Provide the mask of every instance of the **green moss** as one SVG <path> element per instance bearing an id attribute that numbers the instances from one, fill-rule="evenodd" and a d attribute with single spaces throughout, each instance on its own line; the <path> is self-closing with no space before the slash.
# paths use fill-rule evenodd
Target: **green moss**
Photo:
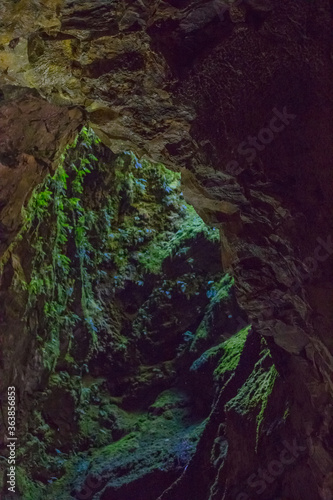
<path id="1" fill-rule="evenodd" d="M 216 365 L 217 360 L 219 359 L 218 364 L 213 373 L 215 380 L 219 382 L 223 381 L 226 375 L 232 374 L 238 366 L 239 361 L 250 327 L 246 327 L 226 341 L 205 351 L 198 359 L 194 361 L 190 369 L 192 371 L 197 371 L 204 367 L 209 363 Z"/>
<path id="2" fill-rule="evenodd" d="M 269 398 L 273 390 L 275 383 L 278 376 L 278 373 L 274 365 L 273 365 L 262 379 L 262 394 L 263 392 L 260 411 L 257 417 L 257 421 L 256 444 L 256 448 L 258 445 L 259 435 L 261 426 L 264 418 L 264 414 L 267 407 Z"/>
<path id="3" fill-rule="evenodd" d="M 39 339 L 42 346 L 44 365 L 48 371 L 53 371 L 60 354 L 60 333 L 64 330 L 69 333 L 79 318 L 68 310 L 73 300 L 73 296 L 75 276 L 73 276 L 73 257 L 67 255 L 68 245 L 74 233 L 81 278 L 81 301 L 83 313 L 83 320 L 96 343 L 94 320 L 99 309 L 94 300 L 86 264 L 89 257 L 90 246 L 85 235 L 86 230 L 93 225 L 94 221 L 84 209 L 82 204 L 83 186 L 86 177 L 96 165 L 97 158 L 92 154 L 92 148 L 97 147 L 100 141 L 91 131 L 84 128 L 72 146 L 68 146 L 62 156 L 57 171 L 53 177 L 49 176 L 42 185 L 37 188 L 24 211 L 24 232 L 34 252 L 31 275 L 26 285 L 29 296 L 26 313 L 27 318 L 35 308 L 43 307 L 44 314 L 41 322 Z M 77 158 L 75 148 L 80 144 L 81 157 Z M 69 158 L 73 161 L 68 165 Z"/>
<path id="4" fill-rule="evenodd" d="M 209 321 L 207 317 L 205 316 L 203 320 L 201 322 L 195 333 L 194 339 L 191 345 L 191 351 L 195 351 L 197 350 L 197 346 L 203 341 L 204 341 L 208 338 L 209 332 Z"/>
<path id="5" fill-rule="evenodd" d="M 49 484 L 43 495 L 42 500 L 69 500 L 70 496 L 69 491 L 73 490 L 73 486 L 80 477 L 86 473 L 89 466 L 89 460 L 84 456 L 79 455 L 77 456 L 71 456 L 65 463 L 65 472 L 63 476 L 59 479 Z M 38 496 L 36 500 L 39 500 Z M 31 500 L 29 499 L 23 499 L 26 500 Z"/>
<path id="6" fill-rule="evenodd" d="M 79 408 L 78 412 L 80 415 L 78 426 L 78 441 L 83 448 L 99 448 L 104 446 L 112 440 L 112 433 L 110 429 L 101 424 L 105 422 L 107 416 L 110 421 L 109 414 L 106 410 L 101 410 L 97 405 L 91 405 L 84 410 Z"/>
<path id="7" fill-rule="evenodd" d="M 191 407 L 185 394 L 173 389 L 161 393 L 150 407 L 149 412 L 141 413 L 128 413 L 114 407 L 115 415 L 119 418 L 127 421 L 131 429 L 121 438 L 99 449 L 95 449 L 88 455 L 83 454 L 72 457 L 66 462 L 66 473 L 61 479 L 49 486 L 44 498 L 48 500 L 56 498 L 60 500 L 67 500 L 66 491 L 72 490 L 80 491 L 84 483 L 84 479 L 88 473 L 93 476 L 101 478 L 103 485 L 107 482 L 117 489 L 129 483 L 150 474 L 155 470 L 169 471 L 174 470 L 175 466 L 184 468 L 187 464 L 194 452 L 198 441 L 204 429 L 204 423 L 192 422 L 191 417 Z M 109 413 L 110 407 L 105 411 Z"/>
<path id="8" fill-rule="evenodd" d="M 165 411 L 158 416 L 152 417 L 143 415 L 139 420 L 137 426 L 138 430 L 129 434 L 117 442 L 110 445 L 101 450 L 97 451 L 93 457 L 92 466 L 92 472 L 99 473 L 101 468 L 112 467 L 113 471 L 122 470 L 128 471 L 125 478 L 115 473 L 114 485 L 132 481 L 145 474 L 149 473 L 155 469 L 167 469 L 174 466 L 175 456 L 180 462 L 182 453 L 189 454 L 184 458 L 187 462 L 194 451 L 199 437 L 203 429 L 201 425 L 184 426 L 185 423 L 183 419 L 187 412 L 176 408 L 177 404 L 174 400 L 169 409 L 164 407 Z"/>
<path id="9" fill-rule="evenodd" d="M 250 376 L 239 390 L 236 396 L 226 404 L 226 409 L 232 409 L 242 415 L 251 415 L 252 413 L 256 414 L 256 449 L 257 449 L 261 428 L 265 412 L 276 381 L 279 376 L 275 366 L 272 361 L 269 351 L 267 350 L 261 352 L 261 359 L 256 363 Z"/>
<path id="10" fill-rule="evenodd" d="M 291 408 L 287 407 L 284 413 L 283 418 L 284 422 L 289 418 L 290 414 L 290 409 Z"/>
<path id="11" fill-rule="evenodd" d="M 169 238 L 167 234 L 163 234 L 153 240 L 153 241 L 139 256 L 139 261 L 145 268 L 147 270 L 154 273 L 160 272 L 162 264 L 167 258 L 175 255 L 186 246 L 187 242 L 194 239 L 201 234 L 210 241 L 215 242 L 219 242 L 219 232 L 215 228 L 211 228 L 207 226 L 191 205 L 187 205 L 184 200 L 183 204 L 186 209 L 186 213 L 180 229 Z"/>
<path id="12" fill-rule="evenodd" d="M 74 356 L 73 331 L 79 329 L 90 334 L 89 356 L 98 350 L 101 335 L 108 334 L 117 350 L 126 352 L 128 340 L 120 332 L 121 325 L 116 325 L 109 308 L 96 291 L 100 284 L 116 295 L 129 279 L 141 286 L 147 271 L 157 273 L 161 271 L 162 264 L 167 258 L 188 251 L 186 244 L 200 235 L 213 242 L 219 242 L 219 232 L 213 228 L 208 228 L 192 207 L 186 204 L 181 194 L 180 175 L 167 169 L 162 165 L 154 165 L 146 161 L 141 162 L 130 152 L 105 161 L 96 159 L 105 153 L 98 139 L 91 130 L 83 129 L 73 144 L 66 148 L 55 175 L 48 178 L 35 192 L 25 210 L 25 235 L 34 253 L 31 274 L 25 285 L 29 295 L 26 313 L 27 329 L 31 329 L 28 319 L 37 308 L 39 320 L 38 331 L 29 332 L 36 335 L 46 371 L 52 372 L 59 361 L 63 362 L 67 355 Z M 189 277 L 189 283 L 179 283 L 187 298 L 200 293 L 199 281 Z M 222 288 L 217 291 L 212 303 L 222 300 L 224 292 Z M 91 196 L 93 183 L 99 186 L 95 190 L 99 197 L 98 204 Z"/>
<path id="13" fill-rule="evenodd" d="M 183 393 L 176 389 L 170 389 L 161 393 L 155 401 L 149 408 L 150 411 L 159 413 L 160 412 L 167 411 L 182 404 L 188 400 L 187 396 Z"/>
<path id="14" fill-rule="evenodd" d="M 193 362 L 190 368 L 191 371 L 197 371 L 206 366 L 206 364 L 216 360 L 220 355 L 223 350 L 223 343 L 219 345 L 211 348 L 207 350 L 197 359 Z"/>
<path id="15" fill-rule="evenodd" d="M 224 274 L 221 278 L 217 283 L 213 283 L 208 295 L 211 299 L 208 310 L 210 313 L 216 305 L 226 300 L 230 297 L 230 291 L 234 283 L 234 278 L 228 274 Z"/>
<path id="16" fill-rule="evenodd" d="M 211 289 L 207 292 L 207 296 L 211 299 L 205 311 L 205 314 L 200 324 L 195 333 L 195 335 L 190 347 L 191 352 L 199 352 L 205 344 L 212 331 L 212 326 L 214 322 L 215 312 L 220 304 L 226 301 L 230 298 L 231 289 L 234 283 L 233 279 L 230 275 L 226 274 L 217 282 L 212 284 Z"/>
<path id="17" fill-rule="evenodd" d="M 249 332 L 251 327 L 247 326 L 234 335 L 229 339 L 222 344 L 222 348 L 223 352 L 218 365 L 214 372 L 215 379 L 220 379 L 227 373 L 231 373 L 235 370 L 238 365 L 239 361 L 241 355 Z"/>
<path id="18" fill-rule="evenodd" d="M 218 262 L 219 231 L 207 227 L 193 209 L 184 202 L 180 190 L 179 175 L 160 166 L 138 161 L 132 153 L 126 153 L 116 158 L 105 152 L 93 134 L 84 129 L 72 147 L 67 148 L 56 174 L 39 187 L 26 210 L 26 241 L 30 243 L 34 255 L 31 274 L 25 285 L 29 295 L 25 327 L 35 338 L 49 376 L 46 390 L 36 405 L 41 411 L 32 413 L 21 449 L 26 452 L 27 474 L 22 470 L 22 483 L 31 498 L 39 500 L 26 477 L 39 478 L 48 481 L 46 498 L 68 500 L 68 492 L 78 485 L 89 467 L 102 474 L 105 466 L 114 467 L 122 478 L 127 467 L 133 469 L 132 480 L 157 468 L 174 470 L 174 460 L 184 468 L 203 428 L 197 424 L 189 425 L 191 416 L 184 411 L 185 397 L 174 390 L 164 392 L 144 414 L 125 413 L 112 403 L 136 397 L 140 390 L 146 394 L 159 378 L 162 383 L 174 377 L 174 367 L 171 361 L 155 368 L 151 366 L 150 349 L 141 348 L 138 356 L 138 337 L 143 345 L 146 340 L 145 328 L 154 335 L 151 345 L 160 343 L 164 333 L 172 330 L 171 353 L 188 328 L 194 330 L 203 309 L 209 303 L 205 318 L 193 336 L 190 332 L 185 339 L 186 349 L 195 341 L 207 340 L 217 307 L 230 297 L 231 277 L 220 279 L 221 273 L 216 266 L 207 272 L 204 264 L 197 275 L 193 261 L 206 260 L 206 255 L 187 259 L 193 242 L 199 237 L 214 242 L 207 248 L 215 248 Z M 48 419 L 47 406 L 55 394 L 66 396 L 71 404 L 70 428 L 62 435 L 56 422 Z M 92 381 L 87 369 L 101 373 L 110 371 L 110 389 L 129 385 L 128 393 L 111 399 L 104 380 Z M 175 262 L 169 258 L 176 256 L 189 263 L 180 280 L 173 268 L 171 280 L 164 269 Z M 167 306 L 171 306 L 180 298 L 171 322 Z M 125 379 L 124 368 L 128 367 L 135 384 Z M 189 318 L 183 316 L 184 304 L 188 304 Z M 52 476 L 60 478 L 52 484 Z M 214 355 L 221 355 L 215 348 Z M 161 274 L 153 276 L 149 272 Z"/>
<path id="19" fill-rule="evenodd" d="M 21 496 L 22 500 L 41 500 L 44 496 L 45 486 L 41 483 L 37 483 L 29 479 L 26 472 L 24 468 L 17 466 L 16 469 L 16 478 L 17 490 Z"/>

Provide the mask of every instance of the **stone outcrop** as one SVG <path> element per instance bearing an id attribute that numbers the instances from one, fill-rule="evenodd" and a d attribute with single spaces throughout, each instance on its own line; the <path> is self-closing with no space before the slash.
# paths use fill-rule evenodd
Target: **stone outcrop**
<path id="1" fill-rule="evenodd" d="M 17 233 L 21 223 L 21 209 L 28 201 L 33 189 L 44 177 L 48 171 L 52 171 L 54 162 L 59 156 L 59 151 L 64 148 L 67 143 L 74 138 L 82 119 L 82 112 L 78 109 L 70 109 L 57 106 L 44 100 L 34 90 L 18 88 L 11 86 L 4 86 L 2 89 L 0 105 L 0 149 L 1 188 L 0 201 L 1 212 L 0 231 L 0 254 L 2 255 L 8 247 Z"/>
<path id="2" fill-rule="evenodd" d="M 233 268 L 238 303 L 254 327 L 244 351 L 244 368 L 229 381 L 216 401 L 210 425 L 183 477 L 162 495 L 163 500 L 191 496 L 198 499 L 233 498 L 233 487 L 275 460 L 284 443 L 303 438 L 307 451 L 273 481 L 267 481 L 260 498 L 332 499 L 332 312 L 332 245 L 331 241 L 332 175 L 332 12 L 328 0 L 266 1 L 251 0 L 231 2 L 186 0 L 122 2 L 118 1 L 3 1 L 0 7 L 1 169 L 4 186 L 1 191 L 0 242 L 3 253 L 19 228 L 19 212 L 33 188 L 51 167 L 57 154 L 81 124 L 89 122 L 104 143 L 116 152 L 126 148 L 184 172 L 184 192 L 204 220 L 221 228 L 223 235 L 222 254 L 224 265 Z M 263 433 L 256 444 L 256 425 L 232 405 L 240 388 L 252 379 L 252 385 L 265 383 L 263 372 L 272 373 L 260 355 L 260 337 L 266 338 L 279 378 L 268 404 Z M 213 445 L 215 440 L 228 442 L 228 447 Z M 212 462 L 211 449 L 218 459 Z"/>

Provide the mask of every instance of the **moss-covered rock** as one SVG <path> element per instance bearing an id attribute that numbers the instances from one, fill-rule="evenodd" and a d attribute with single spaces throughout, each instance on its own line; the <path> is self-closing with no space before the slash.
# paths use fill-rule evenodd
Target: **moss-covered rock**
<path id="1" fill-rule="evenodd" d="M 229 401 L 226 406 L 226 412 L 234 412 L 256 423 L 256 441 L 255 446 L 257 447 L 265 412 L 276 382 L 279 376 L 268 349 L 264 347 L 259 360 L 255 365 L 251 374 L 243 385 L 239 389 L 236 396 Z M 219 368 L 217 368 L 217 373 L 219 372 Z"/>
<path id="2" fill-rule="evenodd" d="M 29 258 L 23 261 L 20 238 L 16 241 L 17 260 L 12 282 L 13 289 L 22 288 L 23 334 L 33 337 L 40 362 L 36 381 L 24 403 L 28 418 L 19 422 L 21 451 L 18 457 L 19 470 L 18 493 L 23 500 L 66 499 L 90 487 L 96 499 L 139 497 L 137 486 L 143 479 L 152 490 L 141 498 L 153 500 L 183 472 L 194 452 L 221 377 L 236 367 L 237 349 L 241 352 L 244 332 L 227 341 L 232 332 L 228 326 L 233 282 L 230 276 L 223 276 L 220 260 L 219 231 L 207 226 L 182 197 L 179 175 L 162 166 L 139 161 L 131 152 L 116 156 L 103 146 L 92 132 L 84 129 L 73 145 L 67 148 L 57 173 L 37 189 L 25 212 L 25 226 L 22 233 L 29 244 Z M 202 387 L 206 379 L 200 375 L 200 368 L 210 362 L 210 389 L 203 393 Z"/>
<path id="3" fill-rule="evenodd" d="M 89 490 L 93 492 L 95 498 L 103 498 L 103 492 L 115 496 L 134 493 L 137 481 L 144 478 L 150 486 L 145 493 L 145 498 L 154 499 L 161 490 L 166 479 L 174 478 L 184 470 L 195 450 L 197 442 L 203 429 L 202 423 L 196 418 L 188 396 L 176 389 L 172 389 L 161 394 L 151 406 L 148 412 L 130 413 L 115 411 L 119 417 L 131 422 L 131 431 L 107 446 L 102 446 L 85 454 L 80 454 L 66 461 L 66 473 L 62 479 L 51 484 L 42 495 L 36 497 L 35 500 L 41 498 L 66 500 L 69 491 L 75 491 L 78 498 Z M 136 498 L 144 498 L 139 492 Z M 154 411 L 160 407 L 162 411 Z"/>

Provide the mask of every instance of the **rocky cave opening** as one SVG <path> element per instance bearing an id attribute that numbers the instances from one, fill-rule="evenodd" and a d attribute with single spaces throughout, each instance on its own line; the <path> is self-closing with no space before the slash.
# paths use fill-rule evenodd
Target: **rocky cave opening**
<path id="1" fill-rule="evenodd" d="M 117 155 L 104 145 L 91 129 L 84 128 L 60 157 L 58 169 L 37 186 L 22 214 L 22 228 L 3 257 L 0 296 L 2 315 L 2 330 L 7 340 L 3 348 L 2 367 L 19 390 L 20 411 L 17 419 L 20 447 L 17 457 L 17 492 L 26 499 L 113 498 L 157 499 L 186 469 L 194 454 L 221 387 L 232 377 L 250 329 L 233 296 L 233 278 L 222 270 L 219 228 L 207 226 L 191 205 L 184 200 L 179 173 L 136 157 L 131 151 Z M 215 465 L 221 462 L 227 443 L 222 433 L 215 446 Z M 13 372 L 11 361 L 14 352 L 20 371 Z M 140 492 L 137 487 L 144 481 L 146 486 Z"/>
<path id="2" fill-rule="evenodd" d="M 332 253 L 333 120 L 332 7 L 328 0 L 1 0 L 0 8 L 0 500 L 78 499 L 107 500 L 333 500 L 333 374 Z"/>

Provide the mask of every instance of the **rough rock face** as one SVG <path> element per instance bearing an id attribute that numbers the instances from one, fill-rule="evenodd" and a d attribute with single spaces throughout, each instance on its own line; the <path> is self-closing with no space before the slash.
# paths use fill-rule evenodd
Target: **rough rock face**
<path id="1" fill-rule="evenodd" d="M 232 297 L 232 279 L 221 271 L 218 229 L 207 227 L 191 206 L 186 204 L 181 194 L 180 176 L 162 166 L 138 161 L 133 155 L 125 154 L 117 157 L 89 131 L 83 129 L 74 146 L 70 146 L 54 176 L 47 178 L 33 195 L 24 216 L 24 227 L 4 259 L 0 293 L 3 376 L 1 380 L 1 393 L 10 384 L 17 386 L 20 405 L 17 425 L 20 448 L 18 452 L 18 495 L 32 500 L 81 498 L 94 491 L 95 496 L 121 498 L 135 494 L 137 498 L 154 500 L 179 477 L 193 455 L 206 423 L 215 394 L 237 364 L 249 328 L 239 329 L 236 304 Z M 5 428 L 0 431 L 0 455 L 6 456 Z M 0 492 L 5 490 L 5 463 L 0 463 Z"/>
<path id="2" fill-rule="evenodd" d="M 284 443 L 302 439 L 307 451 L 295 455 L 296 462 L 258 485 L 249 489 L 249 497 L 256 491 L 261 498 L 332 499 L 332 389 L 332 258 L 331 225 L 332 187 L 332 66 L 331 53 L 332 13 L 328 0 L 297 0 L 291 3 L 284 0 L 230 2 L 181 0 L 152 2 L 66 1 L 3 1 L 0 7 L 0 84 L 4 96 L 0 104 L 1 138 L 5 154 L 0 157 L 5 180 L 5 193 L 10 193 L 10 200 L 1 193 L 1 249 L 9 245 L 18 226 L 19 207 L 46 172 L 57 152 L 80 123 L 88 122 L 114 152 L 127 148 L 183 171 L 185 194 L 204 220 L 222 227 L 222 261 L 233 268 L 238 302 L 253 325 L 253 333 L 245 347 L 242 367 L 222 390 L 196 454 L 179 481 L 162 495 L 163 500 L 190 497 L 200 499 L 235 498 L 233 487 L 278 459 Z M 278 375 L 257 444 L 255 421 L 247 420 L 234 403 L 242 394 L 239 389 L 271 382 L 261 378 L 271 370 L 260 357 L 260 336 L 266 338 Z M 21 140 L 22 120 L 27 120 L 27 129 L 37 131 Z M 215 445 L 222 439 L 228 441 L 228 448 Z M 10 130 L 10 139 L 2 141 Z M 212 449 L 218 459 L 212 461 Z"/>
<path id="3" fill-rule="evenodd" d="M 2 88 L 0 100 L 0 167 L 1 171 L 0 218 L 0 256 L 4 252 L 15 236 L 21 223 L 21 210 L 28 200 L 33 188 L 42 180 L 46 172 L 52 170 L 53 161 L 58 157 L 57 153 L 72 139 L 82 119 L 82 112 L 77 109 L 68 109 L 51 104 L 43 99 L 34 91 L 4 85 Z"/>

